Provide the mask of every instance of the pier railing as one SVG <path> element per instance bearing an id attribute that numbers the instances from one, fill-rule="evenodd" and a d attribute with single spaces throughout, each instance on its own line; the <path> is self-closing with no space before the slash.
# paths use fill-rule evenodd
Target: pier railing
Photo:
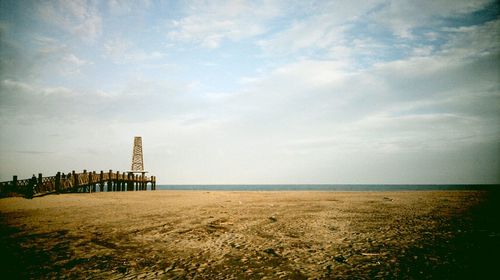
<path id="1" fill-rule="evenodd" d="M 17 176 L 13 176 L 13 181 L 0 182 L 0 196 L 22 195 L 28 198 L 53 193 L 86 192 L 125 191 L 134 191 L 147 190 L 150 183 L 150 190 L 156 190 L 156 176 L 147 176 L 143 173 L 123 172 L 110 170 L 107 172 L 102 171 L 98 172 L 94 171 L 88 172 L 85 170 L 81 173 L 71 172 L 66 174 L 59 172 L 54 176 L 43 177 L 41 173 L 28 179 L 18 180 Z"/>

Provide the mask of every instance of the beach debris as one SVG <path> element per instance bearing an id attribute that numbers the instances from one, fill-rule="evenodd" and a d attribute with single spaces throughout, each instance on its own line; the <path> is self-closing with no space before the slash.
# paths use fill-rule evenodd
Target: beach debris
<path id="1" fill-rule="evenodd" d="M 275 251 L 273 248 L 267 248 L 263 251 L 266 253 L 277 257 L 278 256 L 279 256 Z"/>
<path id="2" fill-rule="evenodd" d="M 342 255 L 338 255 L 334 257 L 334 259 L 336 262 L 343 263 L 347 263 L 347 259 L 343 256 Z"/>
<path id="3" fill-rule="evenodd" d="M 384 200 L 389 201 L 393 201 L 393 199 L 388 197 L 383 197 Z"/>
<path id="4" fill-rule="evenodd" d="M 330 276 L 333 271 L 332 266 L 332 264 L 328 264 L 328 266 L 327 264 L 325 268 L 326 270 L 326 275 L 327 277 Z"/>
<path id="5" fill-rule="evenodd" d="M 128 269 L 124 264 L 123 266 L 119 266 L 117 269 L 117 271 L 123 274 L 127 273 Z"/>
<path id="6" fill-rule="evenodd" d="M 176 262 L 175 262 L 170 265 L 172 266 L 169 266 L 169 267 L 165 269 L 165 273 L 167 273 L 172 270 L 176 267 Z"/>
<path id="7" fill-rule="evenodd" d="M 380 253 L 362 253 L 363 256 L 376 256 L 380 255 Z"/>
<path id="8" fill-rule="evenodd" d="M 269 217 L 268 216 L 269 220 L 271 220 L 273 222 L 277 222 L 277 219 L 274 215 Z"/>

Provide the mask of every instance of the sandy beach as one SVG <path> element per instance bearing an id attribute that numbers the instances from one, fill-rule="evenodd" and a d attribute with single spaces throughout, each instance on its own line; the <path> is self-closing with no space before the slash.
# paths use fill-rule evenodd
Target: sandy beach
<path id="1" fill-rule="evenodd" d="M 0 198 L 1 262 L 1 273 L 8 278 L 43 278 L 172 279 L 350 279 L 355 278 L 452 279 L 486 275 L 491 272 L 495 257 L 499 242 L 496 206 L 497 196 L 480 191 L 341 192 L 302 192 L 150 191 L 51 195 L 30 200 L 22 198 Z"/>

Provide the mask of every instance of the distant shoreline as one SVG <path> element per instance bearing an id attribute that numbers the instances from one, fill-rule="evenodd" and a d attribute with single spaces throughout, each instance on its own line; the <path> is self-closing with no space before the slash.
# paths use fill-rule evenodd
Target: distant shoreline
<path id="1" fill-rule="evenodd" d="M 208 185 L 198 184 L 174 184 L 170 185 L 157 185 L 157 190 L 174 190 L 227 191 L 436 191 L 440 190 L 447 191 L 471 190 L 475 191 L 480 190 L 500 190 L 500 185 L 496 184 L 413 184 L 351 184 L 265 184 L 212 184 Z"/>

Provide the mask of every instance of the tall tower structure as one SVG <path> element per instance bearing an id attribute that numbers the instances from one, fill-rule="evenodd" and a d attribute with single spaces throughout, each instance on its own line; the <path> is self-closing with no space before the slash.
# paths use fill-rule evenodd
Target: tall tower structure
<path id="1" fill-rule="evenodd" d="M 144 166 L 143 158 L 142 141 L 142 137 L 138 136 L 137 135 L 134 139 L 133 153 L 132 160 L 131 171 L 135 173 L 145 173 Z"/>

